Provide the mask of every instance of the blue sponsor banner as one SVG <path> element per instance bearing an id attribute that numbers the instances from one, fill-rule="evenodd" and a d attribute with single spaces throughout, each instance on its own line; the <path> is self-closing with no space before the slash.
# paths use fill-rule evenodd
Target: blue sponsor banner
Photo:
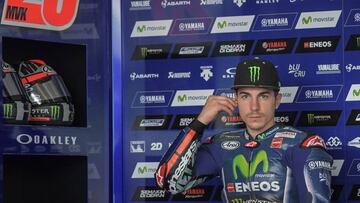
<path id="1" fill-rule="evenodd" d="M 170 90 L 168 91 L 137 91 L 135 95 L 132 104 L 132 108 L 136 108 L 155 107 L 168 107 L 174 93 L 174 91 Z"/>
<path id="2" fill-rule="evenodd" d="M 292 29 L 295 22 L 295 20 L 298 14 L 296 13 L 280 13 L 278 14 L 261 14 L 257 16 L 253 29 L 253 31 L 266 31 L 285 30 L 290 30 Z"/>
<path id="3" fill-rule="evenodd" d="M 360 26 L 360 8 L 356 9 L 351 9 L 347 17 L 345 24 L 345 26 Z"/>
<path id="4" fill-rule="evenodd" d="M 324 85 L 320 86 L 316 85 L 314 86 L 302 86 L 298 95 L 296 102 L 299 103 L 308 103 L 327 102 L 337 102 L 341 91 L 343 86 L 341 85 Z"/>
<path id="5" fill-rule="evenodd" d="M 209 17 L 205 18 L 192 18 L 176 19 L 171 30 L 170 35 L 189 35 L 204 34 L 208 34 L 210 28 L 213 22 L 213 18 Z"/>

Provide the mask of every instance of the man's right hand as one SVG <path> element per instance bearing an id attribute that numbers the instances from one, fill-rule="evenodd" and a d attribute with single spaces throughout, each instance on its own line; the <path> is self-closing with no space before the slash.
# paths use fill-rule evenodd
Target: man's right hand
<path id="1" fill-rule="evenodd" d="M 210 95 L 212 96 L 209 96 L 201 112 L 197 118 L 197 120 L 206 125 L 207 125 L 215 119 L 219 113 L 223 111 L 228 113 L 229 115 L 233 115 L 234 110 L 237 106 L 236 100 L 235 99 L 224 96 L 216 96 Z"/>

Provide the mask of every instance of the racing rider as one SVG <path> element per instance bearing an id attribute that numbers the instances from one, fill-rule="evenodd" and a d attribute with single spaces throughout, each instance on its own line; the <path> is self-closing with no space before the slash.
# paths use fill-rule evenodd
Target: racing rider
<path id="1" fill-rule="evenodd" d="M 242 61 L 237 67 L 233 89 L 237 92 L 234 99 L 223 96 L 210 96 L 196 120 L 183 130 L 173 143 L 160 162 L 155 177 L 158 186 L 167 190 L 174 194 L 181 192 L 198 185 L 216 176 L 220 176 L 223 184 L 222 198 L 223 202 L 238 203 L 281 203 L 330 202 L 331 190 L 331 172 L 332 158 L 325 150 L 325 144 L 322 138 L 316 134 L 306 133 L 289 126 L 285 126 L 275 123 L 274 118 L 275 110 L 280 104 L 282 95 L 279 93 L 280 83 L 277 71 L 271 62 L 255 58 L 255 59 Z M 211 137 L 202 142 L 202 135 L 204 130 L 210 122 L 214 120 L 220 112 L 225 112 L 232 116 L 235 107 L 239 108 L 240 116 L 246 125 L 245 129 L 221 133 Z"/>

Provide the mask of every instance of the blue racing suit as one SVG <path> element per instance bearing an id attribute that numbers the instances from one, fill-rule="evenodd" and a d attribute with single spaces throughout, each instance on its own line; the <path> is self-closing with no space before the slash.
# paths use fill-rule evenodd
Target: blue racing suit
<path id="1" fill-rule="evenodd" d="M 217 176 L 221 176 L 223 185 L 222 198 L 223 202 L 236 203 L 281 203 L 330 202 L 331 190 L 331 172 L 332 158 L 325 150 L 325 144 L 322 138 L 315 134 L 308 134 L 291 127 L 276 124 L 269 129 L 253 138 L 244 130 L 226 132 L 213 136 L 201 143 L 202 132 L 206 126 L 196 119 L 191 125 L 183 130 L 163 157 L 159 164 L 155 177 L 158 186 L 165 189 L 174 194 L 184 191 Z"/>

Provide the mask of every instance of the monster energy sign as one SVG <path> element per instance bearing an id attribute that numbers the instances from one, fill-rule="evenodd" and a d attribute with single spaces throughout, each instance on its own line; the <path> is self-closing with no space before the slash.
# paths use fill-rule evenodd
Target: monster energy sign
<path id="1" fill-rule="evenodd" d="M 260 79 L 260 67 L 258 66 L 251 66 L 248 68 L 250 72 L 250 81 L 254 83 Z"/>
<path id="2" fill-rule="evenodd" d="M 12 117 L 13 113 L 13 104 L 3 104 L 3 114 L 5 119 L 8 119 Z"/>
<path id="3" fill-rule="evenodd" d="M 254 160 L 250 160 L 251 164 L 246 160 L 245 156 L 241 154 L 236 156 L 233 160 L 233 173 L 235 181 L 239 178 L 238 173 L 238 169 L 242 175 L 242 176 L 246 178 L 251 177 L 255 174 L 256 170 L 260 163 L 262 163 L 262 170 L 264 173 L 268 173 L 269 163 L 267 154 L 264 150 L 260 150 L 256 155 Z"/>
<path id="4" fill-rule="evenodd" d="M 50 115 L 52 120 L 58 120 L 60 116 L 60 106 L 50 106 Z"/>

